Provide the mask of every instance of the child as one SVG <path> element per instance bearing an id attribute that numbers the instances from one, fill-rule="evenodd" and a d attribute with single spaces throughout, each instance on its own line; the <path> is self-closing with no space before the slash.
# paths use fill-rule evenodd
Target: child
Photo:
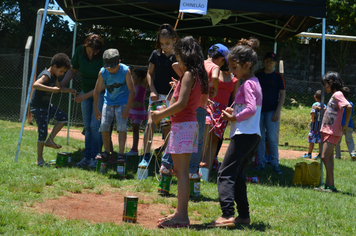
<path id="1" fill-rule="evenodd" d="M 119 134 L 118 138 L 119 144 L 119 153 L 117 159 L 118 162 L 125 162 L 126 160 L 124 153 L 125 147 L 127 127 L 127 120 L 132 102 L 135 96 L 135 90 L 133 81 L 130 70 L 125 64 L 120 63 L 120 57 L 118 49 L 107 49 L 103 55 L 103 67 L 100 71 L 98 77 L 94 91 L 94 100 L 95 118 L 99 121 L 101 117 L 101 124 L 99 130 L 102 134 L 105 152 L 99 155 L 103 161 L 107 161 L 110 155 L 111 139 L 111 125 L 115 116 L 116 120 L 117 130 Z M 100 93 L 103 89 L 105 85 L 104 105 L 101 114 L 98 104 Z"/>
<path id="2" fill-rule="evenodd" d="M 170 97 L 167 97 L 171 90 L 170 83 L 172 78 L 179 79 L 173 68 L 172 64 L 176 62 L 176 58 L 174 54 L 173 45 L 179 37 L 172 26 L 168 24 L 164 24 L 160 26 L 157 34 L 156 49 L 152 53 L 149 59 L 149 63 L 147 75 L 147 80 L 150 90 L 149 105 L 158 100 L 166 100 L 167 106 L 169 106 Z M 143 168 L 147 168 L 150 158 L 150 153 L 152 142 L 153 133 L 155 129 L 156 125 L 153 123 L 149 113 L 143 141 L 144 153 L 142 160 L 139 164 L 139 167 Z M 162 159 L 162 163 L 164 163 L 169 171 L 172 167 L 169 160 L 169 156 L 165 155 Z M 166 126 L 162 128 L 163 137 L 167 137 L 171 126 Z M 163 151 L 164 147 L 159 151 L 159 153 Z"/>
<path id="3" fill-rule="evenodd" d="M 76 94 L 76 90 L 63 87 L 62 88 L 58 81 L 58 77 L 63 75 L 71 66 L 69 57 L 63 53 L 57 53 L 51 60 L 50 67 L 42 71 L 33 85 L 34 91 L 30 103 L 30 108 L 38 126 L 37 158 L 37 166 L 44 166 L 46 163 L 43 157 L 43 150 L 44 146 L 58 149 L 62 147 L 54 142 L 54 138 L 68 120 L 67 114 L 62 111 L 50 103 L 53 93 L 57 93 L 61 92 L 68 93 L 72 93 L 74 97 Z M 47 140 L 46 140 L 48 132 L 48 123 L 51 118 L 53 118 L 59 122 L 53 127 L 52 131 Z"/>
<path id="4" fill-rule="evenodd" d="M 348 101 L 352 107 L 352 110 L 350 118 L 347 129 L 348 130 L 344 133 L 346 142 L 351 158 L 352 161 L 356 161 L 356 157 L 354 141 L 352 136 L 353 130 L 353 122 L 352 118 L 353 112 L 353 103 L 350 101 Z M 335 148 L 336 155 L 335 158 L 341 159 L 341 155 L 340 144 L 342 139 L 342 135 L 341 137 Z M 350 93 L 350 89 L 348 87 L 344 87 L 342 91 L 344 95 L 345 99 L 348 99 Z M 346 111 L 344 110 L 343 114 L 342 121 L 341 125 L 344 126 L 346 117 Z"/>
<path id="5" fill-rule="evenodd" d="M 228 108 L 223 111 L 223 119 L 227 120 L 232 122 L 230 136 L 231 140 L 222 163 L 219 170 L 217 183 L 218 187 L 220 205 L 223 215 L 209 225 L 209 227 L 233 227 L 237 224 L 250 224 L 249 207 L 247 196 L 245 171 L 254 154 L 257 150 L 261 135 L 259 126 L 262 103 L 262 90 L 258 80 L 253 73 L 253 68 L 257 62 L 257 53 L 249 46 L 236 46 L 231 49 L 228 57 L 230 70 L 236 78 L 244 78 L 245 82 L 240 86 L 235 95 L 234 104 L 233 108 Z M 235 218 L 234 201 L 236 202 L 238 213 L 238 217 Z"/>
<path id="6" fill-rule="evenodd" d="M 200 102 L 201 94 L 208 94 L 208 81 L 204 65 L 204 59 L 202 51 L 197 41 L 191 35 L 179 40 L 175 45 L 175 53 L 180 66 L 184 72 L 184 74 L 179 81 L 173 95 L 171 102 L 171 106 L 164 110 L 158 111 L 151 111 L 151 115 L 153 122 L 157 122 L 164 117 L 171 116 L 171 130 L 166 152 L 171 154 L 174 162 L 174 171 L 177 177 L 178 191 L 178 202 L 176 211 L 172 214 L 164 218 L 159 220 L 158 227 L 166 228 L 188 227 L 190 223 L 188 215 L 188 205 L 190 188 L 189 171 L 190 153 L 197 152 L 198 146 L 197 140 L 198 132 L 198 124 L 196 120 L 196 110 L 199 106 Z"/>
<path id="7" fill-rule="evenodd" d="M 135 86 L 135 97 L 133 100 L 132 106 L 130 110 L 129 118 L 131 119 L 131 123 L 133 130 L 133 142 L 131 150 L 125 155 L 138 155 L 139 130 L 141 125 L 142 121 L 147 119 L 147 113 L 145 107 L 145 99 L 147 86 L 147 82 L 146 78 L 147 70 L 140 68 L 138 68 L 133 71 L 133 79 Z"/>
<path id="8" fill-rule="evenodd" d="M 320 157 L 321 151 L 321 138 L 320 134 L 321 122 L 320 110 L 321 106 L 320 100 L 321 102 L 321 90 L 317 90 L 314 96 L 314 98 L 316 102 L 312 104 L 312 109 L 310 113 L 311 115 L 311 120 L 310 129 L 308 137 L 309 147 L 308 154 L 303 155 L 302 157 L 305 158 L 309 158 L 311 159 L 314 146 L 314 142 L 319 144 L 319 154 L 312 159 L 316 159 Z M 324 105 L 324 110 L 326 107 L 324 103 Z"/>
<path id="9" fill-rule="evenodd" d="M 334 183 L 334 160 L 333 155 L 335 146 L 338 142 L 344 132 L 346 132 L 352 111 L 352 107 L 346 99 L 341 91 L 343 86 L 343 82 L 339 74 L 336 72 L 329 71 L 324 75 L 322 79 L 322 83 L 324 88 L 327 93 L 333 93 L 327 105 L 326 111 L 322 121 L 321 134 L 321 140 L 323 143 L 322 158 L 326 171 L 326 179 L 325 186 L 316 189 L 319 190 L 329 192 L 337 192 Z M 342 127 L 341 124 L 342 116 L 344 108 L 346 108 L 346 114 L 345 123 Z"/>

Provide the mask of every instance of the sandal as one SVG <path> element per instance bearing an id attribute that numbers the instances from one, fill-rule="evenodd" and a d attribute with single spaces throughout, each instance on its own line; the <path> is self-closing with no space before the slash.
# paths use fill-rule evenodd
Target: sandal
<path id="1" fill-rule="evenodd" d="M 126 162 L 126 158 L 124 154 L 118 154 L 117 158 L 117 162 L 119 163 L 123 163 Z"/>
<path id="2" fill-rule="evenodd" d="M 48 163 L 44 162 L 46 161 L 42 161 L 36 164 L 36 165 L 40 167 L 48 166 Z"/>
<path id="3" fill-rule="evenodd" d="M 207 163 L 205 162 L 200 162 L 199 167 L 206 167 L 207 165 Z"/>
<path id="4" fill-rule="evenodd" d="M 190 226 L 190 224 L 188 223 L 184 224 L 183 222 L 183 224 L 175 221 L 171 219 L 168 219 L 164 221 L 159 223 L 158 226 L 158 228 L 186 228 Z"/>
<path id="5" fill-rule="evenodd" d="M 110 157 L 110 153 L 109 153 L 105 151 L 102 153 L 98 153 L 96 157 L 94 158 L 103 162 L 107 162 L 108 161 Z"/>
<path id="6" fill-rule="evenodd" d="M 218 228 L 225 227 L 223 228 L 228 227 L 235 227 L 235 223 L 233 222 L 219 222 L 221 223 L 214 221 L 207 225 L 208 228 Z"/>

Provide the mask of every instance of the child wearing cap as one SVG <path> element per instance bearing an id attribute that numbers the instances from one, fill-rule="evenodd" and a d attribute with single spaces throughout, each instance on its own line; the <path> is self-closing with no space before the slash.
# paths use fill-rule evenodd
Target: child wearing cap
<path id="1" fill-rule="evenodd" d="M 259 165 L 255 169 L 264 171 L 266 163 L 265 155 L 266 147 L 265 143 L 267 139 L 271 160 L 271 164 L 275 173 L 282 174 L 282 172 L 279 167 L 279 159 L 277 137 L 277 132 L 280 114 L 285 98 L 285 81 L 283 75 L 275 71 L 274 68 L 277 63 L 278 58 L 276 54 L 269 51 L 265 56 L 263 62 L 264 68 L 256 73 L 256 75 L 262 88 L 263 99 L 261 117 L 260 122 L 261 138 L 257 153 Z"/>
<path id="2" fill-rule="evenodd" d="M 102 134 L 105 152 L 100 154 L 103 161 L 109 159 L 111 140 L 110 131 L 114 116 L 116 119 L 116 124 L 119 135 L 119 147 L 118 162 L 125 162 L 126 160 L 124 153 L 126 138 L 127 124 L 127 120 L 133 99 L 135 95 L 135 90 L 133 81 L 129 67 L 121 62 L 119 52 L 117 49 L 107 49 L 103 55 L 103 66 L 100 71 L 98 77 L 94 91 L 94 100 L 95 118 L 102 121 L 99 130 Z M 98 102 L 100 93 L 104 88 L 105 86 L 104 103 L 101 114 L 99 110 Z"/>

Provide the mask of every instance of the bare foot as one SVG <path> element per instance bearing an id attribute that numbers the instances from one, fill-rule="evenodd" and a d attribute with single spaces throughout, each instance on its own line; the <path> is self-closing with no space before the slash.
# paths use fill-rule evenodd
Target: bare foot
<path id="1" fill-rule="evenodd" d="M 219 218 L 208 225 L 207 227 L 234 227 L 235 225 L 235 218 L 233 217 L 226 218 L 222 217 L 219 217 Z"/>
<path id="2" fill-rule="evenodd" d="M 172 213 L 174 214 L 167 215 L 162 218 L 158 219 L 158 223 L 165 222 L 163 221 L 169 220 L 176 216 L 176 213 Z"/>
<path id="3" fill-rule="evenodd" d="M 47 147 L 53 148 L 54 149 L 58 149 L 62 148 L 62 146 L 55 143 L 53 141 L 47 140 L 44 145 Z"/>

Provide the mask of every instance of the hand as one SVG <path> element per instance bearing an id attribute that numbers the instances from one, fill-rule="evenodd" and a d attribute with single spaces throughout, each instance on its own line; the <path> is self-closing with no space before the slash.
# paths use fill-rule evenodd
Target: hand
<path id="1" fill-rule="evenodd" d="M 280 112 L 276 111 L 275 111 L 271 119 L 272 122 L 277 122 L 278 121 L 280 116 Z"/>
<path id="2" fill-rule="evenodd" d="M 71 99 L 73 100 L 77 103 L 80 103 L 85 100 L 85 98 L 84 94 L 79 94 L 79 95 Z"/>
<path id="3" fill-rule="evenodd" d="M 227 108 L 226 109 L 222 111 L 222 118 L 223 120 L 232 121 L 236 121 L 236 119 L 234 115 L 232 115 L 233 111 L 233 109 L 229 107 Z"/>
<path id="4" fill-rule="evenodd" d="M 151 92 L 150 95 L 151 101 L 157 101 L 158 99 L 158 94 L 157 94 L 153 92 Z"/>
<path id="5" fill-rule="evenodd" d="M 53 91 L 51 92 L 56 93 L 62 92 L 60 91 L 62 90 L 58 87 L 53 87 Z"/>
<path id="6" fill-rule="evenodd" d="M 151 116 L 152 122 L 156 124 L 161 120 L 159 115 L 159 111 L 152 111 L 150 112 Z"/>
<path id="7" fill-rule="evenodd" d="M 76 97 L 77 91 L 75 89 L 71 89 L 71 94 L 75 97 Z"/>
<path id="8" fill-rule="evenodd" d="M 177 80 L 172 77 L 171 76 L 171 80 L 173 81 L 169 82 L 170 85 L 173 89 L 174 91 L 178 83 L 178 80 Z"/>
<path id="9" fill-rule="evenodd" d="M 100 113 L 99 109 L 95 109 L 95 117 L 99 122 L 101 117 L 101 111 Z"/>
<path id="10" fill-rule="evenodd" d="M 126 106 L 122 113 L 122 117 L 125 119 L 129 117 L 129 114 L 130 108 Z"/>
<path id="11" fill-rule="evenodd" d="M 345 133 L 346 133 L 348 126 L 348 124 L 344 124 L 346 125 L 342 126 L 342 132 Z"/>

